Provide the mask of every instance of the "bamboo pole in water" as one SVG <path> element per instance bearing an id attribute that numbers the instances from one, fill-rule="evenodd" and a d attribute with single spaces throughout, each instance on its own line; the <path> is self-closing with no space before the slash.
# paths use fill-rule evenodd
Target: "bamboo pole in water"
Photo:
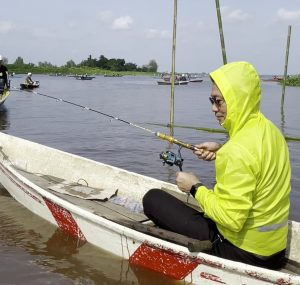
<path id="1" fill-rule="evenodd" d="M 288 32 L 286 48 L 285 65 L 284 71 L 284 75 L 282 89 L 281 106 L 281 110 L 283 111 L 284 104 L 285 90 L 286 81 L 287 75 L 288 64 L 289 52 L 290 43 L 291 31 L 291 25 L 289 25 L 288 28 Z"/>
<path id="2" fill-rule="evenodd" d="M 174 7 L 173 26 L 173 32 L 172 51 L 172 62 L 171 79 L 170 77 L 171 83 L 171 96 L 170 117 L 170 135 L 173 135 L 174 115 L 174 93 L 175 69 L 175 61 L 176 41 L 176 33 L 177 13 L 177 0 L 174 0 Z"/>
<path id="3" fill-rule="evenodd" d="M 219 30 L 221 45 L 223 61 L 224 66 L 226 63 L 227 65 L 227 60 L 225 46 L 224 36 L 223 32 L 222 23 L 221 15 L 219 3 L 219 0 L 215 0 L 217 13 L 218 22 Z"/>

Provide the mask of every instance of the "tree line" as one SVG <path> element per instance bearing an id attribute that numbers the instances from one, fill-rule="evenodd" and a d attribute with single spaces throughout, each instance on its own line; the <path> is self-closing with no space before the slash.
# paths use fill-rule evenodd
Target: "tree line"
<path id="1" fill-rule="evenodd" d="M 132 72 L 157 72 L 158 68 L 157 62 L 153 59 L 149 61 L 149 63 L 144 65 L 140 67 L 135 64 L 136 63 L 127 62 L 123 59 L 117 58 L 113 58 L 109 59 L 102 55 L 98 58 L 93 58 L 90 54 L 87 59 L 83 60 L 78 64 L 77 64 L 72 60 L 67 61 L 66 64 L 61 66 L 63 68 L 76 68 L 76 67 L 80 68 L 84 67 L 97 68 L 104 70 L 115 72 L 124 72 L 128 71 Z M 25 66 L 30 69 L 35 67 L 46 68 L 56 68 L 58 67 L 46 61 L 40 62 L 36 65 L 32 63 L 25 63 L 22 57 L 18 56 L 12 66 L 17 67 L 23 67 Z"/>

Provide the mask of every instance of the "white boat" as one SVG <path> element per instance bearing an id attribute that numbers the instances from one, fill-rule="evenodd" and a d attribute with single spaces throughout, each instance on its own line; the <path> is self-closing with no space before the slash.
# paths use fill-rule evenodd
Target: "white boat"
<path id="1" fill-rule="evenodd" d="M 203 82 L 203 79 L 195 77 L 194 79 L 193 77 L 189 79 L 189 82 L 194 83 L 199 83 Z"/>
<path id="2" fill-rule="evenodd" d="M 32 89 L 39 88 L 40 84 L 40 82 L 39 81 L 35 81 L 32 83 L 27 83 L 25 82 L 20 84 L 20 88 L 23 89 L 27 89 L 31 90 Z"/>
<path id="3" fill-rule="evenodd" d="M 189 284 L 256 284 L 260 285 L 273 284 L 300 284 L 300 223 L 289 221 L 289 234 L 286 267 L 279 271 L 270 270 L 224 259 L 213 256 L 203 252 L 211 246 L 209 241 L 200 242 L 156 227 L 139 211 L 135 212 L 136 205 L 141 205 L 141 200 L 144 194 L 151 188 L 161 188 L 186 201 L 185 195 L 179 191 L 176 185 L 138 174 L 48 147 L 0 132 L 0 182 L 17 201 L 34 213 L 78 239 L 78 246 L 88 242 L 128 261 L 131 265 L 144 267 L 158 272 L 175 280 L 182 280 Z M 189 202 L 194 208 L 197 204 L 191 197 Z M 122 206 L 117 204 L 118 200 L 126 202 Z"/>
<path id="4" fill-rule="evenodd" d="M 174 83 L 174 85 L 186 85 L 190 82 L 186 80 L 175 80 Z M 161 80 L 157 81 L 158 85 L 172 85 L 172 82 L 170 81 Z"/>
<path id="5" fill-rule="evenodd" d="M 0 105 L 2 105 L 8 97 L 10 95 L 10 91 L 5 89 L 3 92 L 0 92 Z"/>

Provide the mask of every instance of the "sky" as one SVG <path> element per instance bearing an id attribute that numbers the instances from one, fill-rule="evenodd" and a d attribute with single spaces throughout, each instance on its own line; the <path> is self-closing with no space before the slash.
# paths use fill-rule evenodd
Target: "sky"
<path id="1" fill-rule="evenodd" d="M 140 66 L 148 64 L 151 59 L 157 61 L 159 72 L 167 72 L 171 70 L 172 62 L 172 44 L 174 9 L 174 0 L 59 0 L 44 1 L 32 0 L 0 0 L 1 13 L 0 20 L 0 54 L 8 59 L 8 63 L 13 63 L 19 55 L 27 63 L 49 62 L 58 66 L 64 65 L 67 61 L 72 60 L 77 64 L 91 56 L 98 59 L 102 55 L 108 58 L 120 58 Z M 250 1 L 232 0 L 219 0 L 221 11 L 227 59 L 228 62 L 243 60 L 251 62 L 260 74 L 283 74 L 284 70 L 288 32 L 288 25 L 292 26 L 290 44 L 288 74 L 300 74 L 300 0 L 254 0 Z M 175 70 L 179 72 L 210 72 L 223 64 L 215 0 L 177 0 L 177 17 Z"/>

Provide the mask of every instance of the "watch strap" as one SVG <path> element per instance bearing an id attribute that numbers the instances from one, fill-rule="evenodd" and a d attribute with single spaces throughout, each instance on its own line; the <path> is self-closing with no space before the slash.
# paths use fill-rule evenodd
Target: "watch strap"
<path id="1" fill-rule="evenodd" d="M 197 183 L 193 185 L 190 190 L 190 193 L 194 198 L 199 187 L 203 186 L 203 184 L 201 183 Z"/>

